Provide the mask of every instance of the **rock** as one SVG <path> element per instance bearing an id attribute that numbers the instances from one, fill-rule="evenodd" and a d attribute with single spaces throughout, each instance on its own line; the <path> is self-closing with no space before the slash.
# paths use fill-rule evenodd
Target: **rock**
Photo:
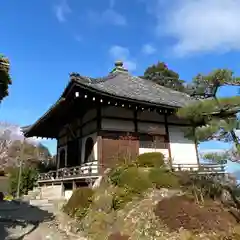
<path id="1" fill-rule="evenodd" d="M 96 189 L 96 188 L 100 187 L 101 184 L 105 176 L 109 173 L 111 169 L 109 168 L 105 170 L 102 176 L 101 176 L 96 180 L 92 186 L 92 189 Z"/>
<path id="2" fill-rule="evenodd" d="M 222 203 L 229 206 L 233 206 L 235 205 L 233 201 L 230 193 L 225 189 L 223 189 L 222 193 L 220 198 Z"/>

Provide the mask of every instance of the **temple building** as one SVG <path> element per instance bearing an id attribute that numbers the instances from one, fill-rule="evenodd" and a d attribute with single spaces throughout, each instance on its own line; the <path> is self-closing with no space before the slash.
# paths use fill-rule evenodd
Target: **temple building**
<path id="1" fill-rule="evenodd" d="M 81 174 L 75 172 L 64 176 L 75 179 L 91 174 L 95 176 L 99 176 L 103 170 L 113 165 L 117 159 L 125 157 L 135 158 L 137 155 L 148 152 L 162 152 L 165 156 L 166 160 L 173 166 L 182 165 L 191 165 L 195 166 L 199 164 L 198 159 L 197 147 L 196 143 L 184 137 L 184 129 L 191 126 L 188 122 L 178 118 L 175 114 L 176 110 L 194 101 L 189 95 L 161 86 L 151 81 L 133 76 L 123 67 L 123 63 L 119 61 L 115 63 L 114 69 L 106 77 L 98 78 L 85 77 L 76 73 L 70 74 L 70 80 L 59 99 L 51 108 L 32 125 L 24 129 L 24 133 L 25 137 L 34 137 L 53 138 L 57 139 L 57 169 L 75 169 L 80 166 Z M 44 182 L 60 178 L 56 176 L 48 178 L 43 178 L 40 182 Z"/>

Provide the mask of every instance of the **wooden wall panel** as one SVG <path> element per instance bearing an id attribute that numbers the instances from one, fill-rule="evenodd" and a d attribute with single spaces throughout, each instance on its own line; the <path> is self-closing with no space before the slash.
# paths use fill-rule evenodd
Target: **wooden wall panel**
<path id="1" fill-rule="evenodd" d="M 120 138 L 102 137 L 102 159 L 103 169 L 105 169 L 113 166 L 117 163 L 119 159 L 125 159 L 134 160 L 138 156 L 139 150 L 139 140 L 125 140 Z"/>

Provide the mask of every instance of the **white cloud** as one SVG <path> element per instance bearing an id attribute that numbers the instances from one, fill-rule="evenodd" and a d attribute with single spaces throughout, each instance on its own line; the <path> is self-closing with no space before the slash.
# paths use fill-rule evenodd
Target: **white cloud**
<path id="1" fill-rule="evenodd" d="M 181 56 L 189 54 L 204 52 L 227 52 L 233 50 L 240 50 L 240 33 L 239 29 L 240 15 L 240 0 L 172 0 L 170 5 L 166 0 L 157 0 L 157 5 L 152 6 L 151 13 L 154 14 L 157 20 L 156 33 L 161 36 L 164 35 L 170 36 L 176 39 L 176 43 L 174 46 L 174 52 Z"/>
<path id="2" fill-rule="evenodd" d="M 54 11 L 57 18 L 59 22 L 65 22 L 66 20 L 66 16 L 72 12 L 72 11 L 69 5 L 68 4 L 67 0 L 60 0 L 60 2 L 54 6 Z"/>
<path id="3" fill-rule="evenodd" d="M 17 140 L 21 140 L 21 142 L 24 138 L 23 134 L 20 127 L 17 125 L 12 124 L 4 122 L 0 122 L 0 135 L 1 137 L 5 135 L 6 132 L 9 132 L 9 136 L 7 133 L 8 137 L 13 141 Z M 32 138 L 27 138 L 26 141 L 35 145 L 40 143 L 43 139 L 39 139 L 35 137 L 30 137 Z"/>
<path id="4" fill-rule="evenodd" d="M 143 44 L 142 51 L 143 53 L 147 55 L 150 55 L 155 53 L 156 52 L 156 48 L 154 47 L 150 44 L 145 44 L 144 46 Z"/>
<path id="5" fill-rule="evenodd" d="M 130 55 L 130 53 L 129 49 L 118 45 L 114 45 L 109 49 L 109 53 L 111 57 L 114 61 L 119 60 L 123 61 L 124 65 L 128 70 L 132 71 L 136 70 L 137 65 L 136 65 L 135 61 L 133 61 Z"/>

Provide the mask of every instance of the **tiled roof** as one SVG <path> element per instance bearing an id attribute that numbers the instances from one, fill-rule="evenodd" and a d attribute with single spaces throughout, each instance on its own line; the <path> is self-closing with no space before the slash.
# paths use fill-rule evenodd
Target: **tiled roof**
<path id="1" fill-rule="evenodd" d="M 122 71 L 117 71 L 110 74 L 104 78 L 90 78 L 81 76 L 77 74 L 72 74 L 72 79 L 80 84 L 97 91 L 103 92 L 111 95 L 139 101 L 143 101 L 149 103 L 162 105 L 174 107 L 182 107 L 194 101 L 189 95 L 161 86 L 157 84 L 152 81 L 148 80 L 138 77 L 131 76 L 128 72 Z"/>

